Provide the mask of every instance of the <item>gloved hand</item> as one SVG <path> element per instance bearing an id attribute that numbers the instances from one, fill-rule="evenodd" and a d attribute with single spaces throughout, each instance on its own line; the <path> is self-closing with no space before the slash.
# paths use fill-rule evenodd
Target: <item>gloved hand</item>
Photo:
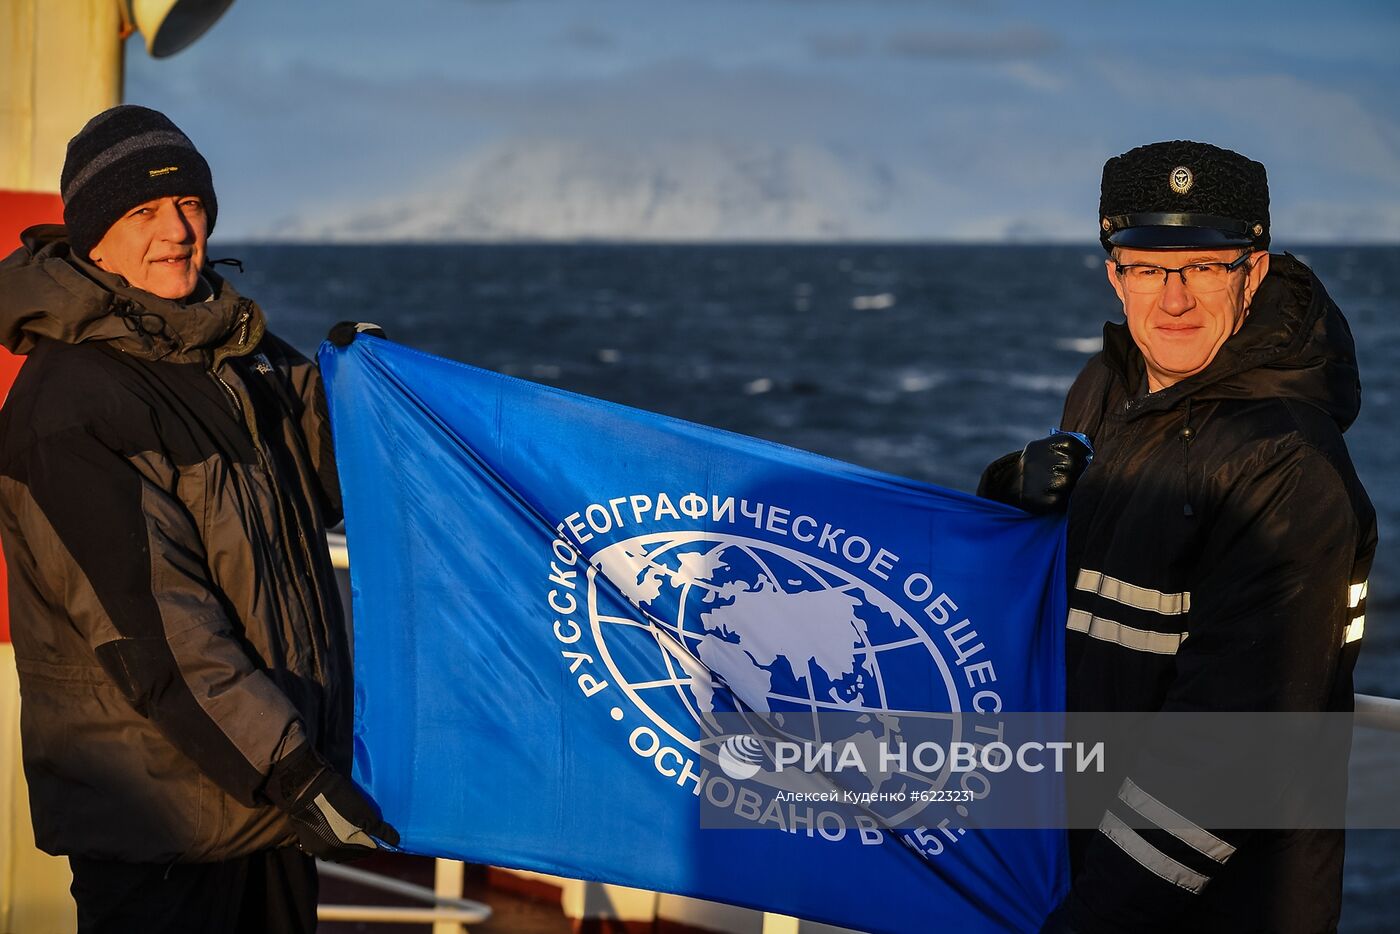
<path id="1" fill-rule="evenodd" d="M 1010 454 L 994 462 L 984 472 L 978 490 L 978 495 L 1012 505 L 1034 514 L 1045 514 L 1063 510 L 1067 507 L 1070 494 L 1080 475 L 1092 459 L 1092 450 L 1079 435 L 1068 432 L 1055 432 L 1047 437 L 1030 442 L 1021 452 Z"/>
<path id="2" fill-rule="evenodd" d="M 341 348 L 348 347 L 353 341 L 356 335 L 362 333 L 387 340 L 387 336 L 383 328 L 376 324 L 367 322 L 342 321 L 333 326 L 328 332 L 327 339 L 336 346 Z"/>
<path id="3" fill-rule="evenodd" d="M 348 779 L 336 772 L 307 742 L 275 763 L 264 788 L 266 796 L 291 818 L 300 849 L 317 857 L 334 861 L 345 861 L 369 855 L 379 847 L 373 837 L 395 846 L 399 840 L 398 832 L 380 817 L 377 807 Z"/>

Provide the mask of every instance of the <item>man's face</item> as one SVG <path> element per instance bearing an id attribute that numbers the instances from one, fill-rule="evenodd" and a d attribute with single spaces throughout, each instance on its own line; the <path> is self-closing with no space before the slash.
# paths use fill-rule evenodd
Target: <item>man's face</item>
<path id="1" fill-rule="evenodd" d="M 1224 287 L 1217 290 L 1188 288 L 1180 274 L 1169 273 L 1158 292 L 1146 292 L 1130 290 L 1118 272 L 1117 264 L 1147 264 L 1173 268 L 1203 263 L 1231 263 L 1245 252 L 1238 248 L 1215 250 L 1143 250 L 1119 248 L 1106 264 L 1109 281 L 1122 302 L 1130 333 L 1145 360 L 1150 392 L 1163 389 L 1206 368 L 1229 337 L 1241 328 L 1256 290 L 1268 271 L 1269 255 L 1264 252 L 1255 253 L 1241 267 L 1228 274 Z"/>
<path id="2" fill-rule="evenodd" d="M 90 253 L 91 260 L 102 269 L 121 276 L 132 286 L 166 299 L 184 299 L 195 290 L 205 260 L 208 223 L 202 199 L 192 196 L 171 196 L 156 199 L 134 207 L 114 223 Z"/>

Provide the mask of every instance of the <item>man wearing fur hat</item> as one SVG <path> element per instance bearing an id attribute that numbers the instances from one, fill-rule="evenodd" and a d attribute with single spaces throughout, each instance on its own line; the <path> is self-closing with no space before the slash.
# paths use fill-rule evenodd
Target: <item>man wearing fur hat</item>
<path id="1" fill-rule="evenodd" d="M 1104 167 L 1099 223 L 1109 285 L 1121 302 L 1126 323 L 1105 325 L 1103 351 L 1091 359 L 1069 392 L 1062 426 L 1092 439 L 1093 458 L 1071 434 L 1057 434 L 995 462 L 984 475 L 981 493 L 1037 512 L 1068 507 L 1067 709 L 1074 711 L 1257 712 L 1350 711 L 1376 533 L 1374 511 L 1354 471 L 1342 434 L 1359 413 L 1360 391 L 1354 347 L 1347 323 L 1313 272 L 1291 255 L 1271 255 L 1265 167 L 1234 152 L 1201 143 L 1177 141 L 1147 145 L 1110 160 Z M 1225 782 L 1240 763 L 1179 748 L 1166 752 L 1147 741 L 1127 770 L 1113 779 L 1097 830 L 1071 833 L 1072 889 L 1046 930 L 1090 933 L 1131 931 L 1331 931 L 1341 915 L 1342 830 L 1230 830 L 1193 821 L 1193 795 Z M 1189 780 L 1177 784 L 1152 780 L 1147 766 L 1160 759 Z M 1288 780 L 1283 766 L 1260 794 L 1271 794 Z"/>
<path id="2" fill-rule="evenodd" d="M 209 268 L 205 247 L 218 210 L 208 163 L 164 114 L 122 105 L 95 116 L 70 142 L 62 177 L 65 225 L 34 227 L 0 268 L 0 343 L 28 358 L 0 415 L 0 528 L 8 567 L 12 634 L 22 688 L 22 745 L 39 847 L 70 858 L 80 932 L 309 931 L 315 926 L 316 876 L 312 855 L 347 859 L 398 837 L 349 778 L 352 696 L 347 633 L 324 537 L 341 506 L 320 380 L 313 364 L 267 330 L 261 309 Z"/>

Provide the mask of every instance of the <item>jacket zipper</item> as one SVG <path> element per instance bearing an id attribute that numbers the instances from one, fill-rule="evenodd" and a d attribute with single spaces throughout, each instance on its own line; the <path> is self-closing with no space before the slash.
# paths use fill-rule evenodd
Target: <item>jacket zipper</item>
<path id="1" fill-rule="evenodd" d="M 267 477 L 280 529 L 279 537 L 291 551 L 290 533 L 292 524 L 296 526 L 296 537 L 309 578 L 314 578 L 315 563 L 310 556 L 311 552 L 299 517 L 290 514 L 284 502 L 262 444 L 251 400 L 235 389 L 211 367 L 208 372 L 228 394 L 240 419 L 248 432 L 262 472 Z M 326 619 L 325 609 L 317 592 L 315 613 L 294 576 L 286 582 L 296 591 L 308 623 L 319 616 L 324 625 Z M 326 673 L 326 659 L 317 639 L 313 638 L 309 647 L 316 667 Z M 320 711 L 319 736 L 328 736 L 329 709 L 323 706 Z M 246 333 L 246 318 L 241 322 L 240 345 Z"/>
<path id="2" fill-rule="evenodd" d="M 227 382 L 212 369 L 207 371 L 214 381 L 225 390 L 234 409 L 234 413 L 242 420 L 244 415 L 237 393 Z"/>

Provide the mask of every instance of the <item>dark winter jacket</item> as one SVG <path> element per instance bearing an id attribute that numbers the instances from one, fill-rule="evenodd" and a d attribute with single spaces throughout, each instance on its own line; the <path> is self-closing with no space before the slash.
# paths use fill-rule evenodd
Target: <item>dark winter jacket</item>
<path id="1" fill-rule="evenodd" d="M 319 375 L 312 363 L 267 331 L 260 308 L 210 272 L 213 299 L 187 305 L 154 297 L 70 254 L 60 226 L 27 230 L 24 246 L 0 264 L 0 344 L 28 357 L 0 414 L 0 528 L 8 570 L 12 635 L 21 683 L 23 756 L 38 846 L 51 853 L 144 862 L 220 860 L 295 842 L 288 820 L 259 795 L 273 761 L 307 739 L 341 769 L 348 764 L 352 696 L 347 633 L 323 533 L 341 509 Z"/>
<path id="2" fill-rule="evenodd" d="M 1226 342 L 1206 370 L 1158 392 L 1147 394 L 1143 360 L 1124 325 L 1106 325 L 1104 351 L 1089 362 L 1069 393 L 1062 427 L 1090 435 L 1097 455 L 1073 492 L 1069 517 L 1068 706 L 1079 711 L 1349 711 L 1365 610 L 1365 587 L 1376 543 L 1375 513 L 1354 471 L 1342 435 L 1359 412 L 1360 390 L 1352 338 L 1344 318 L 1311 271 L 1291 256 L 1275 256 L 1240 331 Z M 1078 833 L 1075 880 L 1065 913 L 1077 932 L 1220 931 L 1319 932 L 1334 929 L 1341 910 L 1342 831 L 1240 831 L 1196 826 L 1172 787 L 1140 788 L 1127 774 L 1098 831 Z M 1132 828 L 1171 812 L 1186 818 L 1186 829 Z M 1224 768 L 1228 762 L 1181 763 L 1184 769 Z"/>

